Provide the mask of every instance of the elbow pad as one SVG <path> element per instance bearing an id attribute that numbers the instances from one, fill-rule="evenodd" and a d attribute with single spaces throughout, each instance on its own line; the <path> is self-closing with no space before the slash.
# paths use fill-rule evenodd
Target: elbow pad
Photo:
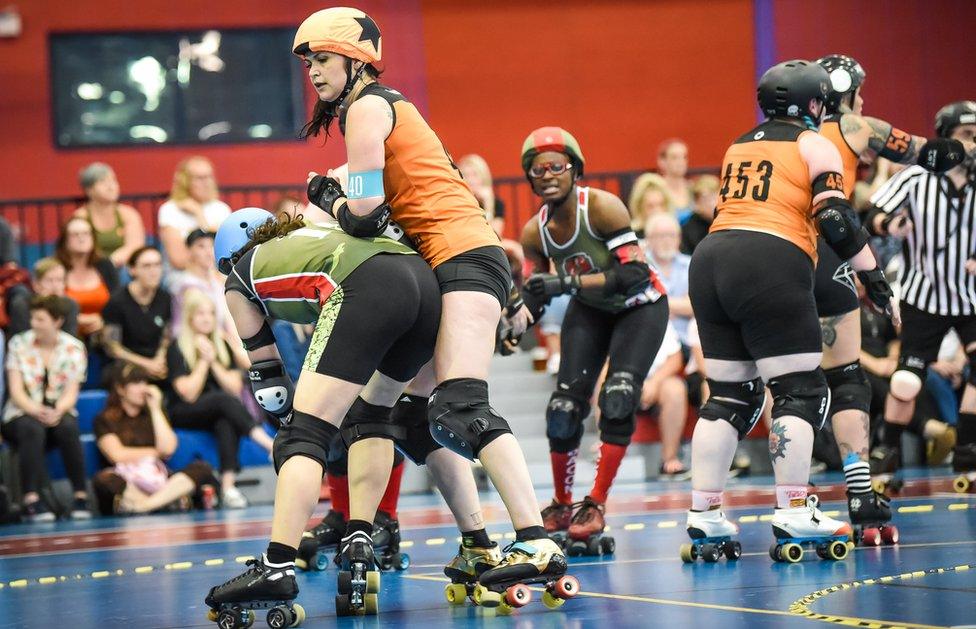
<path id="1" fill-rule="evenodd" d="M 357 237 L 375 237 L 383 234 L 389 224 L 391 216 L 391 207 L 384 202 L 362 217 L 352 213 L 347 204 L 343 203 L 338 210 L 336 217 L 341 227 L 347 234 Z"/>
<path id="2" fill-rule="evenodd" d="M 604 296 L 620 294 L 630 297 L 643 292 L 649 285 L 651 281 L 651 273 L 650 268 L 646 262 L 643 250 L 639 246 L 633 232 L 628 230 L 629 233 L 622 236 L 623 243 L 611 249 L 611 253 L 617 264 L 605 273 Z M 607 244 L 611 244 L 615 241 L 611 240 Z"/>
<path id="3" fill-rule="evenodd" d="M 825 241 L 837 254 L 842 260 L 847 260 L 853 257 L 868 243 L 869 235 L 858 222 L 849 203 L 846 199 L 831 197 L 821 203 L 815 215 L 816 222 L 821 235 Z"/>

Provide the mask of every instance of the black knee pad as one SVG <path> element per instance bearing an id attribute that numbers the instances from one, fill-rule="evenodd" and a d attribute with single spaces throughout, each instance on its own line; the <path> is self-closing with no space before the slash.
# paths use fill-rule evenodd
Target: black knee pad
<path id="1" fill-rule="evenodd" d="M 558 389 L 551 395 L 546 411 L 546 434 L 549 440 L 551 451 L 563 453 L 569 452 L 579 447 L 584 431 L 583 422 L 589 414 L 590 408 L 586 395 L 560 384 Z"/>
<path id="2" fill-rule="evenodd" d="M 431 393 L 428 409 L 429 429 L 433 438 L 438 444 L 472 460 L 476 458 L 481 449 L 498 437 L 512 433 L 508 423 L 490 407 L 488 399 L 488 384 L 483 380 L 468 378 L 458 378 L 443 382 Z"/>
<path id="3" fill-rule="evenodd" d="M 341 425 L 342 439 L 348 449 L 357 441 L 369 438 L 383 438 L 392 440 L 403 439 L 406 433 L 402 426 L 395 425 L 392 420 L 392 408 L 370 404 L 358 396 L 346 414 Z"/>
<path id="4" fill-rule="evenodd" d="M 329 446 L 326 470 L 330 475 L 346 476 L 348 472 L 348 449 L 342 438 L 341 432 L 335 434 Z"/>
<path id="5" fill-rule="evenodd" d="M 819 368 L 812 371 L 787 373 L 773 378 L 767 383 L 773 394 L 774 400 L 772 416 L 776 418 L 784 416 L 796 416 L 810 423 L 815 431 L 819 431 L 825 422 L 830 405 L 831 395 L 823 369 Z"/>
<path id="6" fill-rule="evenodd" d="M 762 380 L 758 378 L 749 381 L 737 382 L 717 381 L 706 377 L 709 390 L 709 397 L 700 409 L 698 418 L 711 421 L 727 421 L 736 429 L 740 441 L 749 434 L 760 418 L 765 401 L 765 390 Z"/>
<path id="7" fill-rule="evenodd" d="M 846 410 L 857 410 L 869 414 L 872 392 L 870 383 L 862 370 L 859 360 L 851 363 L 823 371 L 831 394 L 830 415 Z"/>
<path id="8" fill-rule="evenodd" d="M 600 436 L 603 442 L 619 445 L 629 445 L 635 426 L 635 415 L 639 393 L 637 389 L 635 376 L 628 372 L 612 372 L 606 379 L 602 387 L 598 398 L 598 402 L 601 413 L 599 424 Z"/>
<path id="9" fill-rule="evenodd" d="M 283 426 L 278 432 L 274 441 L 273 458 L 276 474 L 288 458 L 298 455 L 306 456 L 315 460 L 321 464 L 324 472 L 328 464 L 329 453 L 333 439 L 337 437 L 340 430 L 328 422 L 310 414 L 299 411 L 294 411 L 291 421 Z"/>
<path id="10" fill-rule="evenodd" d="M 417 465 L 424 465 L 429 454 L 442 447 L 432 438 L 427 417 L 428 398 L 404 394 L 393 408 L 391 416 L 394 424 L 404 429 L 405 437 L 396 442 L 397 449 L 409 458 Z"/>

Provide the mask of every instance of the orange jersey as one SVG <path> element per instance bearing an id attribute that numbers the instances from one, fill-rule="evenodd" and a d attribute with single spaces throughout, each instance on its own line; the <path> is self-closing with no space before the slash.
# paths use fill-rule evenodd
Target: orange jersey
<path id="1" fill-rule="evenodd" d="M 831 117 L 820 126 L 820 134 L 830 140 L 837 148 L 842 158 L 844 183 L 843 191 L 846 198 L 851 200 L 856 180 L 859 157 L 848 144 L 843 135 L 840 128 L 840 117 Z"/>
<path id="2" fill-rule="evenodd" d="M 374 82 L 364 88 L 359 96 L 378 95 L 390 104 L 394 116 L 393 129 L 385 141 L 385 160 L 383 178 L 386 201 L 391 208 L 392 219 L 398 223 L 417 246 L 422 256 L 433 268 L 455 256 L 480 247 L 500 244 L 499 239 L 488 223 L 484 212 L 471 192 L 439 139 L 415 107 L 398 92 Z"/>
<path id="3" fill-rule="evenodd" d="M 811 213 L 812 189 L 808 168 L 799 151 L 798 140 L 801 135 L 812 131 L 787 123 L 776 121 L 767 121 L 740 137 L 727 151 L 723 161 L 723 182 L 717 207 L 717 214 L 710 227 L 710 232 L 736 229 L 765 232 L 784 238 L 801 249 L 816 262 L 816 243 L 817 233 Z"/>

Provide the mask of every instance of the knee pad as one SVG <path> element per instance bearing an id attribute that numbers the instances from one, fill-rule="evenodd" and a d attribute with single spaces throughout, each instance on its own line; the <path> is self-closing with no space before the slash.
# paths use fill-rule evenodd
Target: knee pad
<path id="1" fill-rule="evenodd" d="M 446 381 L 440 384 L 431 395 L 428 408 L 429 430 L 434 440 L 439 444 L 471 460 L 475 459 L 482 448 L 498 437 L 512 432 L 508 423 L 490 407 L 488 400 L 488 384 L 483 380 L 468 378 L 459 378 Z"/>
<path id="2" fill-rule="evenodd" d="M 610 420 L 625 420 L 636 412 L 637 394 L 635 390 L 635 376 L 628 372 L 614 372 L 607 377 L 601 389 L 598 400 L 599 407 L 601 411 L 601 419 L 606 418 Z"/>
<path id="3" fill-rule="evenodd" d="M 765 390 L 762 380 L 758 378 L 749 381 L 739 382 L 718 381 L 706 378 L 709 388 L 709 397 L 700 409 L 698 418 L 711 421 L 726 421 L 736 429 L 740 441 L 749 434 L 760 418 L 765 402 Z"/>
<path id="4" fill-rule="evenodd" d="M 915 370 L 899 366 L 899 368 L 891 375 L 889 391 L 893 397 L 903 402 L 909 402 L 915 399 L 921 391 L 923 384 L 922 373 Z"/>
<path id="5" fill-rule="evenodd" d="M 328 422 L 310 414 L 294 410 L 292 419 L 289 423 L 281 426 L 274 441 L 273 457 L 276 474 L 288 458 L 298 455 L 306 456 L 320 463 L 324 472 L 327 467 L 329 453 L 333 439 L 339 434 L 339 429 Z"/>
<path id="6" fill-rule="evenodd" d="M 348 472 L 348 449 L 344 441 L 340 432 L 335 435 L 332 440 L 328 452 L 326 470 L 330 475 L 346 476 Z"/>
<path id="7" fill-rule="evenodd" d="M 346 414 L 340 428 L 343 442 L 348 448 L 358 441 L 369 438 L 383 438 L 392 440 L 403 439 L 405 431 L 402 427 L 394 424 L 392 420 L 392 408 L 370 404 L 358 396 Z"/>
<path id="8" fill-rule="evenodd" d="M 770 379 L 768 385 L 773 394 L 774 401 L 772 414 L 773 418 L 788 416 L 796 416 L 810 423 L 816 433 L 821 429 L 826 419 L 831 397 L 824 372 L 820 367 L 811 371 L 787 373 Z"/>
<path id="9" fill-rule="evenodd" d="M 560 388 L 551 395 L 546 411 L 546 435 L 550 443 L 550 449 L 554 452 L 569 452 L 579 447 L 583 433 L 583 422 L 589 414 L 590 406 L 584 397 L 560 384 Z"/>
<path id="10" fill-rule="evenodd" d="M 428 398 L 403 394 L 393 408 L 391 417 L 394 423 L 405 430 L 405 437 L 396 441 L 397 450 L 409 458 L 417 465 L 424 465 L 429 454 L 442 447 L 432 437 L 427 417 Z"/>
<path id="11" fill-rule="evenodd" d="M 857 410 L 869 414 L 872 391 L 870 383 L 862 370 L 859 360 L 848 364 L 825 370 L 825 377 L 831 393 L 830 415 L 846 410 Z"/>

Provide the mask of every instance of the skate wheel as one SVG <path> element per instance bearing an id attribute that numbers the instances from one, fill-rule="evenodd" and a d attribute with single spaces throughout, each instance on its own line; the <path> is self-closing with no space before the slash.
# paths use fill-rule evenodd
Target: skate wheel
<path id="1" fill-rule="evenodd" d="M 299 557 L 295 561 L 295 567 L 303 571 L 309 571 L 309 566 L 308 562 L 304 559 Z"/>
<path id="2" fill-rule="evenodd" d="M 730 542 L 726 542 L 723 550 L 728 561 L 737 561 L 741 557 L 742 551 L 741 543 L 737 541 Z"/>
<path id="3" fill-rule="evenodd" d="M 463 583 L 452 583 L 445 586 L 445 599 L 452 605 L 463 605 L 467 596 L 467 589 Z"/>
<path id="4" fill-rule="evenodd" d="M 374 593 L 368 593 L 364 595 L 364 611 L 366 615 L 377 615 L 379 611 L 378 594 Z"/>
<path id="5" fill-rule="evenodd" d="M 840 541 L 833 541 L 828 545 L 827 554 L 830 559 L 838 561 L 845 559 L 848 555 L 848 548 L 846 542 Z"/>
<path id="6" fill-rule="evenodd" d="M 250 627 L 254 624 L 255 620 L 255 613 L 251 610 L 242 610 L 241 615 L 242 625 L 239 625 L 245 629 Z"/>
<path id="7" fill-rule="evenodd" d="M 580 592 L 580 587 L 578 579 L 571 575 L 564 575 L 553 583 L 551 590 L 556 597 L 563 599 L 567 599 L 575 597 Z"/>
<path id="8" fill-rule="evenodd" d="M 568 546 L 566 552 L 571 557 L 581 556 L 587 553 L 587 543 L 580 541 L 572 541 Z"/>
<path id="9" fill-rule="evenodd" d="M 881 536 L 882 542 L 888 545 L 896 545 L 899 541 L 899 532 L 896 526 L 887 526 L 881 529 Z"/>
<path id="10" fill-rule="evenodd" d="M 220 629 L 235 629 L 245 626 L 243 613 L 227 610 L 226 610 L 219 613 L 216 622 Z"/>
<path id="11" fill-rule="evenodd" d="M 828 559 L 828 550 L 826 544 L 818 544 L 815 548 L 817 556 L 821 559 Z"/>
<path id="12" fill-rule="evenodd" d="M 605 537 L 601 539 L 600 546 L 601 551 L 603 555 L 610 555 L 614 554 L 615 550 L 615 539 L 612 537 Z"/>
<path id="13" fill-rule="evenodd" d="M 402 571 L 407 569 L 410 565 L 410 558 L 409 554 L 403 553 L 398 553 L 393 554 L 392 560 L 392 564 L 394 569 L 398 571 Z"/>
<path id="14" fill-rule="evenodd" d="M 968 492 L 971 486 L 971 483 L 968 477 L 964 475 L 960 475 L 955 478 L 953 482 L 953 486 L 954 490 L 958 493 L 964 493 Z"/>
<path id="15" fill-rule="evenodd" d="M 772 560 L 778 562 L 783 561 L 781 554 L 782 547 L 777 543 L 773 543 L 769 549 L 769 555 Z"/>
<path id="16" fill-rule="evenodd" d="M 566 599 L 555 596 L 547 590 L 543 592 L 542 598 L 542 602 L 545 607 L 549 609 L 557 609 L 565 603 Z"/>
<path id="17" fill-rule="evenodd" d="M 497 615 L 506 616 L 511 614 L 515 608 L 510 605 L 502 598 L 498 605 L 495 609 Z"/>
<path id="18" fill-rule="evenodd" d="M 780 555 L 783 560 L 789 563 L 796 563 L 802 560 L 804 552 L 802 547 L 798 544 L 794 543 L 788 543 L 783 545 L 780 551 Z"/>
<path id="19" fill-rule="evenodd" d="M 267 625 L 273 629 L 284 629 L 291 626 L 291 618 L 286 608 L 280 607 L 273 608 L 267 613 L 266 620 Z"/>
<path id="20" fill-rule="evenodd" d="M 378 593 L 380 590 L 380 585 L 381 581 L 380 572 L 376 571 L 367 571 L 365 575 L 366 577 L 366 593 Z"/>
<path id="21" fill-rule="evenodd" d="M 352 593 L 352 573 L 349 571 L 339 571 L 337 581 L 337 593 L 347 595 Z"/>
<path id="22" fill-rule="evenodd" d="M 355 610 L 352 606 L 349 594 L 337 594 L 335 598 L 335 607 L 337 616 L 349 616 L 354 614 Z"/>
<path id="23" fill-rule="evenodd" d="M 877 479 L 872 481 L 872 487 L 875 492 L 880 494 L 884 494 L 886 487 L 886 483 L 882 480 Z"/>
<path id="24" fill-rule="evenodd" d="M 315 555 L 309 569 L 316 571 L 323 571 L 327 569 L 330 562 L 327 552 L 322 551 L 318 551 Z"/>
<path id="25" fill-rule="evenodd" d="M 697 553 L 694 546 L 689 543 L 684 543 L 679 548 L 679 555 L 681 559 L 684 563 L 694 563 Z"/>
<path id="26" fill-rule="evenodd" d="M 513 608 L 520 608 L 531 602 L 532 596 L 531 590 L 525 584 L 515 584 L 506 589 L 505 596 L 505 602 Z"/>
<path id="27" fill-rule="evenodd" d="M 305 621 L 306 617 L 306 613 L 303 607 L 299 604 L 294 604 L 292 608 L 293 616 L 293 620 L 290 626 L 293 627 L 298 627 Z"/>
<path id="28" fill-rule="evenodd" d="M 865 546 L 876 546 L 880 545 L 881 541 L 880 531 L 876 528 L 864 528 L 861 533 L 861 544 Z"/>
<path id="29" fill-rule="evenodd" d="M 707 543 L 702 545 L 701 550 L 701 555 L 704 562 L 709 563 L 716 563 L 721 555 L 719 549 L 715 544 Z"/>
<path id="30" fill-rule="evenodd" d="M 212 609 L 208 609 L 207 616 L 208 621 L 213 622 L 217 622 L 219 615 L 218 610 Z"/>
<path id="31" fill-rule="evenodd" d="M 473 594 L 473 600 L 478 605 L 486 607 L 498 607 L 501 602 L 501 595 L 498 593 L 490 590 L 479 584 L 479 585 L 475 587 Z"/>
<path id="32" fill-rule="evenodd" d="M 586 543 L 586 554 L 592 556 L 596 556 L 601 554 L 601 539 L 598 537 L 591 537 Z"/>

